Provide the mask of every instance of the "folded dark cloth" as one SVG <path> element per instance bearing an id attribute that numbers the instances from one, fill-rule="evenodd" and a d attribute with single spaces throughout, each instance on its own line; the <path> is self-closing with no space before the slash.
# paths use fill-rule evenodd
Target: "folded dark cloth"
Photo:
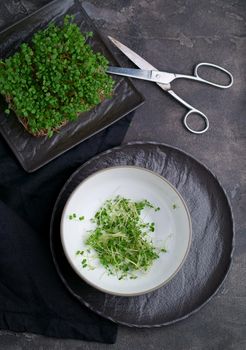
<path id="1" fill-rule="evenodd" d="M 0 328 L 15 331 L 36 333 L 59 338 L 70 338 L 109 343 L 116 342 L 117 325 L 97 315 L 82 305 L 70 294 L 61 281 L 54 266 L 49 245 L 49 225 L 53 207 L 60 190 L 67 179 L 79 166 L 94 155 L 98 153 L 121 143 L 131 120 L 132 113 L 107 129 L 90 138 L 37 171 L 31 174 L 25 173 L 1 136 L 0 141 L 0 241 Z"/>

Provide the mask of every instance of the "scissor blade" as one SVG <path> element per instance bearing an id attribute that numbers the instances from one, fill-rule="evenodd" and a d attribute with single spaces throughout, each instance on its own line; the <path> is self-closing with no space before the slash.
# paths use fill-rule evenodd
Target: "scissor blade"
<path id="1" fill-rule="evenodd" d="M 107 72 L 108 73 L 135 78 L 150 81 L 155 83 L 168 85 L 175 77 L 175 75 L 171 73 L 163 72 L 156 70 L 146 70 L 130 68 L 116 67 L 108 67 Z"/>
<path id="2" fill-rule="evenodd" d="M 132 50 L 128 48 L 128 47 L 121 43 L 117 40 L 110 36 L 108 36 L 108 37 L 117 48 L 121 51 L 137 66 L 141 69 L 146 70 L 157 70 L 156 68 L 140 56 Z M 166 91 L 170 89 L 170 85 L 168 82 L 167 84 L 163 83 L 162 84 L 158 83 L 157 84 L 165 91 Z"/>
<path id="3" fill-rule="evenodd" d="M 142 69 L 149 70 L 155 70 L 157 69 L 141 57 L 136 53 L 115 39 L 110 36 L 108 36 L 108 37 L 118 49 L 122 51 L 135 65 Z"/>
<path id="4" fill-rule="evenodd" d="M 140 79 L 153 81 L 152 77 L 151 76 L 151 70 L 144 70 L 131 68 L 115 67 L 108 67 L 107 72 L 113 74 L 135 78 Z"/>

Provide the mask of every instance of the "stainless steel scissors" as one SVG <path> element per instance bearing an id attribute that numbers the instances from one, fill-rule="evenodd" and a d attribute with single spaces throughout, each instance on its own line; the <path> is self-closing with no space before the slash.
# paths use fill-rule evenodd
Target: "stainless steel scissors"
<path id="1" fill-rule="evenodd" d="M 146 80 L 157 83 L 160 88 L 167 92 L 186 107 L 189 110 L 186 114 L 183 121 L 186 128 L 191 132 L 197 134 L 201 134 L 207 131 L 209 127 L 209 121 L 206 115 L 197 109 L 192 106 L 181 98 L 172 90 L 171 86 L 171 82 L 175 80 L 180 78 L 194 80 L 199 82 L 204 83 L 217 87 L 225 89 L 230 87 L 233 83 L 233 77 L 231 73 L 227 70 L 217 65 L 209 63 L 200 63 L 195 67 L 194 71 L 194 75 L 189 75 L 169 73 L 157 70 L 157 69 L 133 51 L 112 37 L 108 36 L 108 37 L 118 49 L 122 51 L 134 64 L 141 69 L 124 68 L 120 67 L 109 67 L 107 71 L 109 73 L 124 76 L 140 79 Z M 225 73 L 229 76 L 230 80 L 228 84 L 226 85 L 217 84 L 211 81 L 201 78 L 198 71 L 201 66 L 212 67 L 221 71 Z M 197 114 L 204 120 L 205 124 L 204 128 L 201 130 L 195 130 L 188 125 L 188 117 L 193 113 Z"/>

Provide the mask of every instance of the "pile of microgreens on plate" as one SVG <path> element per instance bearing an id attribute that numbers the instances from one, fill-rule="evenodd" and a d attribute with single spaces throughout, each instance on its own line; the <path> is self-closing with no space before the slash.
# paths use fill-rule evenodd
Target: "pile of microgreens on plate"
<path id="1" fill-rule="evenodd" d="M 86 240 L 86 245 L 94 250 L 101 264 L 105 267 L 109 274 L 115 275 L 120 279 L 128 277 L 132 279 L 138 278 L 136 272 L 146 272 L 158 257 L 160 252 L 166 252 L 166 248 L 158 249 L 153 245 L 150 235 L 155 231 L 155 225 L 153 222 L 149 223 L 144 221 L 141 216 L 141 211 L 145 208 L 149 208 L 157 211 L 161 209 L 153 206 L 149 201 L 145 200 L 135 202 L 132 200 L 118 196 L 113 199 L 107 200 L 103 205 L 96 213 L 92 221 L 97 226 L 90 232 L 89 236 Z M 77 255 L 82 255 L 82 265 L 84 268 L 91 264 L 88 250 L 84 251 L 77 250 Z"/>

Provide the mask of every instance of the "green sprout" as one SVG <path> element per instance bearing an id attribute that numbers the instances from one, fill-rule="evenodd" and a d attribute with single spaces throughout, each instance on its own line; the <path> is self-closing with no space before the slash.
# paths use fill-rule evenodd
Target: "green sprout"
<path id="1" fill-rule="evenodd" d="M 101 264 L 105 267 L 109 274 L 115 275 L 120 279 L 128 277 L 132 279 L 137 277 L 135 273 L 138 271 L 144 272 L 148 270 L 155 260 L 159 257 L 159 253 L 167 251 L 164 249 L 157 249 L 153 244 L 150 236 L 155 230 L 155 225 L 153 222 L 149 223 L 144 221 L 141 216 L 141 211 L 145 208 L 156 209 L 149 201 L 145 200 L 135 202 L 129 199 L 118 196 L 113 199 L 107 200 L 103 205 L 96 213 L 92 221 L 96 226 L 94 230 L 89 231 L 89 235 L 85 242 L 89 247 L 94 249 Z M 86 262 L 82 262 L 83 267 Z"/>
<path id="2" fill-rule="evenodd" d="M 72 16 L 65 16 L 62 27 L 52 23 L 45 29 L 38 31 L 32 38 L 30 44 L 22 43 L 18 51 L 10 57 L 0 61 L 0 93 L 4 96 L 8 106 L 5 110 L 6 115 L 13 110 L 27 131 L 36 136 L 50 136 L 68 122 L 78 119 L 79 114 L 90 110 L 107 98 L 112 97 L 114 82 L 106 72 L 108 65 L 107 59 L 100 53 L 95 53 L 87 42 L 87 38 L 92 36 L 92 33 L 81 33 L 79 27 L 74 23 Z"/>

